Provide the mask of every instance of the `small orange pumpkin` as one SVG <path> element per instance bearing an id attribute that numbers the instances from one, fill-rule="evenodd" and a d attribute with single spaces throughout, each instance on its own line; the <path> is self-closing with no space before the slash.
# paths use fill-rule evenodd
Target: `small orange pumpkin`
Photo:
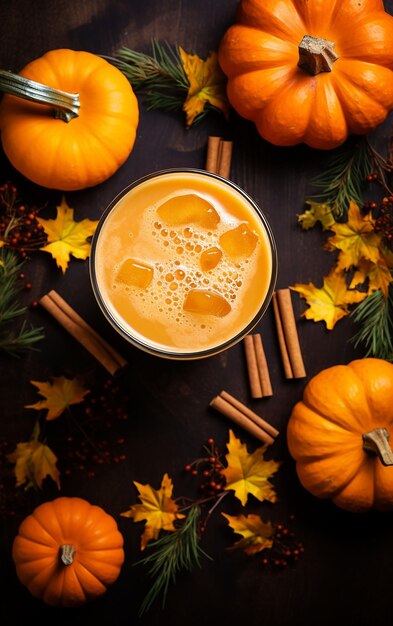
<path id="1" fill-rule="evenodd" d="M 37 507 L 22 523 L 17 536 L 14 541 L 12 553 L 18 577 L 34 596 L 45 601 L 48 605 L 70 607 L 79 605 L 104 593 L 117 578 L 124 560 L 123 538 L 118 529 L 115 520 L 101 508 L 79 498 L 61 497 Z"/>
<path id="2" fill-rule="evenodd" d="M 296 462 L 296 469 L 302 485 L 314 495 L 323 498 L 331 498 L 336 505 L 355 512 L 365 511 L 371 508 L 382 510 L 393 510 L 393 454 L 388 443 L 389 436 L 393 433 L 393 364 L 380 359 L 367 358 L 353 361 L 347 365 L 339 365 L 323 370 L 309 381 L 304 391 L 303 399 L 295 405 L 288 424 L 287 435 L 289 451 Z"/>
<path id="3" fill-rule="evenodd" d="M 111 176 L 125 161 L 133 148 L 138 122 L 138 103 L 129 82 L 119 70 L 103 59 L 88 52 L 59 49 L 50 51 L 30 63 L 20 72 L 21 76 L 39 83 L 39 87 L 26 85 L 35 102 L 22 100 L 14 95 L 5 94 L 0 105 L 0 123 L 1 139 L 5 153 L 15 168 L 32 181 L 45 187 L 70 191 L 97 185 Z M 70 115 L 64 115 L 64 102 L 60 106 L 37 103 L 44 93 L 57 101 L 62 95 L 46 93 L 45 86 L 59 90 L 67 95 L 76 94 L 74 112 Z M 7 77 L 7 72 L 1 72 L 5 91 L 13 76 Z"/>
<path id="4" fill-rule="evenodd" d="M 236 22 L 225 34 L 219 49 L 219 62 L 228 79 L 228 98 L 235 110 L 242 116 L 254 122 L 261 136 L 274 144 L 288 146 L 302 142 L 319 149 L 331 149 L 342 143 L 349 134 L 367 134 L 384 120 L 393 106 L 393 18 L 385 12 L 382 0 L 241 0 Z"/>

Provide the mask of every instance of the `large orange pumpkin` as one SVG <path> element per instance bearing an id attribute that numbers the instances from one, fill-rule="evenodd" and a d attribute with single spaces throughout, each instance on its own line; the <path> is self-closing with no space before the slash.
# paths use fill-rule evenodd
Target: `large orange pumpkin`
<path id="1" fill-rule="evenodd" d="M 79 498 L 62 497 L 38 506 L 22 523 L 13 544 L 13 556 L 18 577 L 34 596 L 43 600 L 50 605 L 70 607 L 79 605 L 104 593 L 117 578 L 124 560 L 123 538 L 118 530 L 115 520 L 101 508 Z"/>
<path id="2" fill-rule="evenodd" d="M 357 512 L 375 508 L 381 510 L 393 510 L 393 454 L 388 443 L 389 436 L 393 435 L 393 364 L 380 359 L 369 358 L 353 361 L 347 365 L 339 365 L 323 370 L 309 381 L 304 391 L 303 399 L 295 405 L 289 421 L 287 433 L 289 450 L 296 462 L 296 469 L 302 485 L 314 495 L 323 498 L 332 498 L 334 503 L 343 508 Z"/>
<path id="3" fill-rule="evenodd" d="M 49 52 L 29 64 L 20 72 L 21 76 L 36 82 L 39 86 L 29 85 L 22 88 L 39 100 L 43 93 L 53 99 L 54 105 L 41 104 L 20 99 L 14 95 L 5 94 L 0 105 L 0 125 L 1 139 L 5 153 L 15 168 L 32 181 L 45 187 L 63 190 L 76 190 L 96 185 L 111 176 L 125 161 L 133 148 L 138 122 L 138 103 L 129 82 L 119 70 L 103 59 L 88 52 L 60 49 Z M 46 86 L 75 96 L 74 114 L 64 116 L 63 99 L 61 95 L 49 93 L 41 86 Z M 6 72 L 2 72 L 2 89 L 7 90 L 7 83 L 12 82 L 12 75 L 9 79 Z M 61 106 L 55 106 L 58 100 Z"/>
<path id="4" fill-rule="evenodd" d="M 219 49 L 219 61 L 228 78 L 228 96 L 231 103 L 240 115 L 254 122 L 261 136 L 274 144 L 288 146 L 303 142 L 318 149 L 330 149 L 342 143 L 349 134 L 367 134 L 384 120 L 393 106 L 393 18 L 385 13 L 382 0 L 241 0 L 236 22 L 225 34 Z"/>

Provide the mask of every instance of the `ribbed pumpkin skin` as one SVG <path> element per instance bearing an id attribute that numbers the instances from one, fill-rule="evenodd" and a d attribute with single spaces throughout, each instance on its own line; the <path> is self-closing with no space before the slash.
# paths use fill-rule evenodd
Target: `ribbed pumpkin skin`
<path id="1" fill-rule="evenodd" d="M 393 439 L 393 364 L 383 360 L 370 358 L 353 361 L 347 365 L 337 365 L 322 371 L 309 381 L 304 391 L 303 399 L 295 405 L 288 424 L 287 437 L 289 450 L 296 463 L 297 472 L 302 485 L 314 495 L 323 498 L 331 498 L 340 507 L 356 512 L 361 512 L 373 508 L 380 510 L 393 510 L 393 466 L 384 467 L 377 456 L 371 455 L 363 450 L 362 434 L 377 428 L 385 428 Z"/>
<path id="2" fill-rule="evenodd" d="M 33 595 L 50 605 L 68 607 L 77 606 L 104 593 L 117 578 L 124 560 L 123 538 L 117 527 L 115 520 L 102 509 L 79 498 L 62 497 L 53 501 L 42 504 L 22 522 L 17 536 L 14 541 L 12 554 L 16 567 L 18 577 Z M 59 556 L 60 545 L 72 544 L 76 550 L 73 563 L 67 566 L 62 563 Z"/>
<path id="3" fill-rule="evenodd" d="M 303 142 L 317 149 L 330 149 L 339 145 L 351 134 L 366 134 L 384 121 L 389 111 L 393 109 L 393 18 L 384 11 L 383 0 L 241 0 L 237 16 L 237 23 L 226 32 L 219 48 L 219 62 L 228 79 L 227 95 L 235 110 L 242 116 L 254 122 L 261 136 L 276 145 L 289 146 Z M 322 38 L 335 42 L 335 50 L 339 57 L 334 63 L 331 71 L 312 76 L 298 66 L 298 46 L 305 35 Z"/>
<path id="4" fill-rule="evenodd" d="M 25 77 L 63 91 L 80 94 L 80 115 L 68 122 L 55 118 L 51 107 L 26 101 L 11 95 L 5 95 L 0 105 L 0 123 L 1 139 L 5 153 L 15 168 L 30 180 L 45 187 L 69 191 L 94 186 L 110 177 L 125 161 L 133 148 L 139 117 L 137 100 L 128 81 L 120 71 L 103 59 L 88 52 L 60 49 L 51 51 L 27 65 L 19 74 Z"/>

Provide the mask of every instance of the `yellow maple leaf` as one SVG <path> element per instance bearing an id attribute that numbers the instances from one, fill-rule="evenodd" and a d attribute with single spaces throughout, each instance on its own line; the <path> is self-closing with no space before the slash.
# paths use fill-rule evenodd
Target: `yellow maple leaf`
<path id="1" fill-rule="evenodd" d="M 306 204 L 310 207 L 296 217 L 304 230 L 307 230 L 315 226 L 317 222 L 320 222 L 323 230 L 331 229 L 331 227 L 335 222 L 331 208 L 327 203 L 318 203 L 307 199 Z"/>
<path id="2" fill-rule="evenodd" d="M 33 437 L 30 441 L 18 443 L 14 452 L 8 455 L 7 459 L 15 464 L 15 473 L 17 487 L 26 484 L 25 488 L 36 487 L 42 488 L 43 481 L 47 476 L 51 477 L 60 490 L 60 473 L 56 466 L 57 461 L 57 457 L 49 447 L 42 442 L 38 440 L 39 434 L 39 427 L 37 423 L 33 433 Z"/>
<path id="3" fill-rule="evenodd" d="M 350 288 L 356 288 L 356 287 L 364 284 L 368 278 L 368 294 L 380 289 L 387 298 L 390 283 L 393 282 L 393 277 L 389 269 L 384 260 L 382 260 L 378 263 L 373 263 L 364 259 L 359 262 L 359 265 L 353 276 L 350 286 Z"/>
<path id="4" fill-rule="evenodd" d="M 205 61 L 196 55 L 188 54 L 180 46 L 179 48 L 182 64 L 190 85 L 188 91 L 187 97 L 184 103 L 183 108 L 186 114 L 187 126 L 191 126 L 197 116 L 202 113 L 207 103 L 223 112 L 225 116 L 228 116 L 229 110 L 229 104 L 226 95 L 226 78 L 218 63 L 217 52 L 211 52 Z"/>
<path id="5" fill-rule="evenodd" d="M 48 243 L 40 249 L 51 254 L 58 266 L 64 272 L 66 271 L 71 255 L 76 258 L 84 260 L 90 255 L 90 243 L 89 238 L 94 234 L 98 221 L 93 221 L 88 219 L 84 219 L 78 222 L 74 221 L 74 210 L 68 206 L 64 197 L 61 203 L 57 208 L 57 215 L 55 219 L 45 219 L 37 217 L 37 221 L 41 224 L 48 238 Z"/>
<path id="6" fill-rule="evenodd" d="M 275 491 L 268 479 L 278 470 L 280 464 L 275 461 L 265 461 L 263 457 L 266 446 L 263 446 L 257 449 L 252 453 L 248 453 L 246 445 L 236 438 L 233 432 L 229 431 L 230 438 L 227 445 L 228 453 L 226 456 L 227 466 L 222 472 L 226 479 L 225 490 L 233 490 L 235 495 L 241 502 L 244 507 L 249 494 L 254 495 L 259 501 L 268 500 L 274 503 L 277 499 Z"/>
<path id="7" fill-rule="evenodd" d="M 338 260 L 338 269 L 348 270 L 352 266 L 358 266 L 361 259 L 365 259 L 377 264 L 381 257 L 380 250 L 381 240 L 381 236 L 374 232 L 375 221 L 372 217 L 370 213 L 363 215 L 357 205 L 351 201 L 348 211 L 348 220 L 344 223 L 336 223 L 329 228 L 336 234 L 329 238 L 326 247 L 330 250 L 337 249 L 341 251 Z"/>
<path id="8" fill-rule="evenodd" d="M 264 523 L 260 516 L 252 514 L 245 516 L 243 515 L 233 516 L 223 513 L 221 514 L 229 521 L 229 526 L 233 529 L 235 533 L 239 534 L 244 538 L 234 543 L 233 548 L 243 549 L 246 554 L 252 555 L 272 547 L 273 543 L 274 527 L 270 522 Z"/>
<path id="9" fill-rule="evenodd" d="M 48 409 L 46 419 L 51 420 L 55 419 L 61 415 L 67 407 L 73 404 L 77 404 L 83 402 L 85 395 L 89 393 L 89 390 L 84 388 L 77 378 L 69 379 L 62 376 L 54 378 L 49 382 L 29 381 L 39 390 L 39 394 L 45 398 L 32 405 L 26 405 L 25 408 L 32 408 L 37 410 Z"/>
<path id="10" fill-rule="evenodd" d="M 186 517 L 178 512 L 178 506 L 172 498 L 173 484 L 167 473 L 163 475 L 160 488 L 156 490 L 148 484 L 144 485 L 134 481 L 134 485 L 137 487 L 141 504 L 132 505 L 128 511 L 121 513 L 122 516 L 131 518 L 136 522 L 146 520 L 144 531 L 141 538 L 141 550 L 144 550 L 148 542 L 153 539 L 157 539 L 161 529 L 169 531 L 177 530 L 174 526 L 174 520 Z"/>
<path id="11" fill-rule="evenodd" d="M 335 269 L 327 276 L 323 278 L 323 285 L 320 289 L 312 283 L 304 284 L 297 284 L 291 287 L 291 289 L 298 292 L 306 301 L 309 306 L 301 315 L 309 319 L 316 321 L 324 321 L 328 330 L 333 329 L 337 321 L 345 316 L 349 314 L 349 305 L 360 302 L 367 296 L 367 292 L 361 292 L 353 289 L 349 291 L 344 273 Z"/>

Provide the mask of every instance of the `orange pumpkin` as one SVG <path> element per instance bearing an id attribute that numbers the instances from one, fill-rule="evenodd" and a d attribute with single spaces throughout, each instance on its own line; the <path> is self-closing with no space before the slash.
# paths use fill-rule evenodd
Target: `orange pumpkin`
<path id="1" fill-rule="evenodd" d="M 20 76 L 36 81 L 41 86 L 27 85 L 30 94 L 39 100 L 43 94 L 61 105 L 45 105 L 20 99 L 14 95 L 5 94 L 0 105 L 0 123 L 1 139 L 5 153 L 15 168 L 32 181 L 45 187 L 69 191 L 86 188 L 100 183 L 112 175 L 125 161 L 133 148 L 138 122 L 138 103 L 129 82 L 119 70 L 103 59 L 88 52 L 60 49 L 51 51 L 30 63 L 20 72 Z M 72 99 L 75 105 L 72 114 L 64 116 L 64 98 L 73 94 L 80 94 Z M 66 93 L 64 97 L 46 90 L 43 85 Z M 8 80 L 6 72 L 2 72 L 2 84 L 12 81 L 12 74 Z M 7 91 L 7 83 L 3 88 Z"/>
<path id="2" fill-rule="evenodd" d="M 367 358 L 362 360 L 356 360 L 346 365 L 339 365 L 323 370 L 309 381 L 304 391 L 303 399 L 295 405 L 289 421 L 287 433 L 289 450 L 296 463 L 297 472 L 302 485 L 314 495 L 323 498 L 332 498 L 334 503 L 343 508 L 356 512 L 366 511 L 371 508 L 382 510 L 393 510 L 393 454 L 388 443 L 389 436 L 393 433 L 393 364 L 380 359 Z"/>
<path id="3" fill-rule="evenodd" d="M 117 578 L 124 560 L 123 538 L 118 530 L 115 520 L 101 508 L 79 498 L 62 497 L 38 506 L 22 523 L 13 544 L 13 556 L 18 577 L 34 596 L 51 605 L 70 607 L 79 605 L 104 593 Z"/>
<path id="4" fill-rule="evenodd" d="M 228 97 L 235 110 L 242 116 L 254 122 L 261 136 L 274 144 L 288 146 L 302 142 L 319 149 L 331 149 L 342 143 L 349 134 L 367 134 L 384 120 L 393 106 L 393 18 L 384 12 L 383 0 L 241 0 L 236 22 L 225 34 L 219 49 L 219 61 L 228 78 Z"/>

